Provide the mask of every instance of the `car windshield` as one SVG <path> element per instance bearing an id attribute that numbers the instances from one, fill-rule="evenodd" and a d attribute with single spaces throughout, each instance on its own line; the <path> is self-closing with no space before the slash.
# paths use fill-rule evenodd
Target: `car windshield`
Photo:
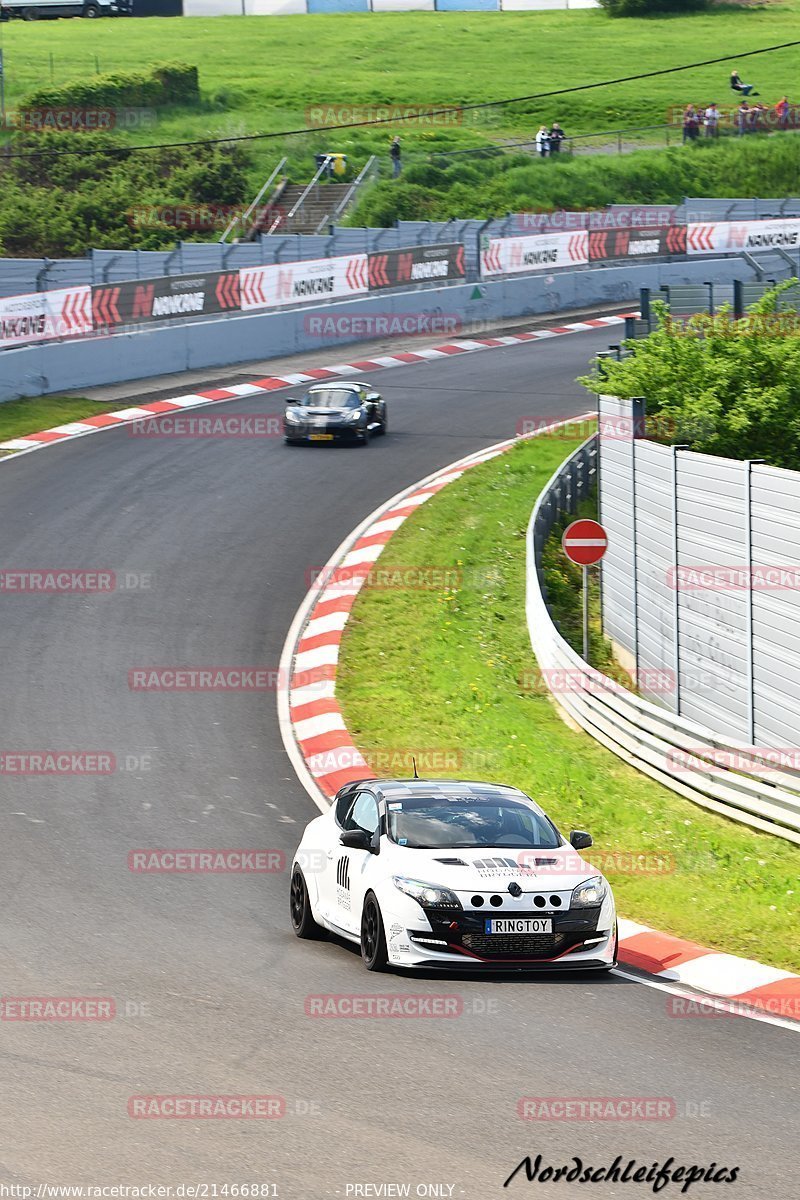
<path id="1" fill-rule="evenodd" d="M 419 849 L 440 849 L 505 847 L 554 849 L 561 845 L 561 839 L 552 823 L 531 804 L 500 797 L 455 796 L 451 797 L 417 797 L 400 800 L 389 799 L 387 805 L 387 821 L 389 837 L 399 845 Z"/>
<path id="2" fill-rule="evenodd" d="M 360 404 L 360 394 L 350 389 L 340 388 L 327 388 L 309 391 L 302 404 L 309 407 L 334 409 L 335 408 L 346 408 L 350 409 L 357 408 Z"/>

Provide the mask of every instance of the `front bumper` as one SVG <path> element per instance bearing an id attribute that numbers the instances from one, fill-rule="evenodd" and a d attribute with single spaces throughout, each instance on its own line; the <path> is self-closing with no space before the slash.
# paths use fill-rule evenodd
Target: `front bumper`
<path id="1" fill-rule="evenodd" d="M 453 911 L 441 915 L 428 910 L 426 914 L 431 928 L 410 927 L 397 934 L 397 925 L 386 929 L 390 963 L 396 966 L 526 971 L 531 970 L 572 970 L 605 969 L 615 964 L 616 944 L 616 923 L 612 905 L 606 902 L 602 906 L 546 915 L 552 918 L 552 934 L 488 934 L 484 932 L 485 911 Z M 514 916 L 542 918 L 542 909 L 515 912 Z"/>
<path id="2" fill-rule="evenodd" d="M 334 442 L 353 442 L 363 439 L 365 431 L 363 426 L 356 424 L 335 424 L 331 423 L 323 425 L 303 423 L 292 425 L 284 424 L 284 434 L 286 439 L 293 442 L 303 442 L 324 444 Z"/>

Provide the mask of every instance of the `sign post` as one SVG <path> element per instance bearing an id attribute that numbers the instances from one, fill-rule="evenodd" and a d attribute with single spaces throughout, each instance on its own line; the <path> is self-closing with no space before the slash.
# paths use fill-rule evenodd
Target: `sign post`
<path id="1" fill-rule="evenodd" d="M 605 553 L 608 545 L 608 538 L 603 526 L 596 521 L 589 519 L 579 519 L 569 524 L 562 536 L 562 548 L 568 559 L 582 568 L 583 659 L 588 662 L 589 658 L 589 607 L 588 572 L 590 566 L 600 561 Z"/>

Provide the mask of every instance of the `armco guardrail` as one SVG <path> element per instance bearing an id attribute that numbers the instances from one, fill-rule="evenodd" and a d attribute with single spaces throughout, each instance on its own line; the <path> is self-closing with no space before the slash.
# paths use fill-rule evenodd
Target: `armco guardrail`
<path id="1" fill-rule="evenodd" d="M 639 225 L 613 229 L 554 231 L 496 237 L 483 236 L 480 263 L 482 277 L 486 277 L 578 266 L 630 258 L 643 259 L 664 257 L 668 255 L 757 254 L 769 251 L 800 251 L 800 216 L 768 220 L 717 221 L 645 226 Z"/>
<path id="2" fill-rule="evenodd" d="M 0 349 L 49 340 L 108 333 L 123 328 L 189 316 L 195 318 L 284 307 L 316 300 L 347 299 L 378 291 L 427 284 L 466 281 L 469 277 L 467 244 L 454 240 L 295 261 L 89 285 L 0 299 Z M 480 233 L 480 274 L 482 279 L 566 269 L 700 255 L 778 253 L 793 267 L 786 247 L 800 250 L 800 216 L 779 219 L 630 225 L 621 228 L 564 230 L 495 237 Z"/>
<path id="3" fill-rule="evenodd" d="M 403 338 L 424 334 L 452 336 L 485 333 L 508 320 L 621 304 L 635 307 L 643 286 L 655 288 L 712 279 L 722 283 L 753 272 L 737 258 L 683 259 L 679 261 L 642 263 L 628 262 L 527 276 L 513 275 L 481 283 L 455 282 L 374 291 L 333 302 L 296 304 L 287 307 L 158 321 L 79 336 L 29 342 L 5 348 L 0 356 L 0 403 L 21 397 L 65 392 L 186 371 L 202 370 L 208 378 L 219 378 L 219 369 L 286 355 L 314 352 L 378 337 Z M 771 268 L 777 279 L 787 276 L 787 265 L 781 261 Z"/>
<path id="4" fill-rule="evenodd" d="M 681 718 L 641 698 L 588 665 L 558 632 L 549 614 L 543 590 L 541 549 L 557 518 L 570 511 L 592 473 L 589 457 L 597 451 L 595 437 L 589 439 L 558 469 L 539 497 L 530 518 L 527 537 L 527 585 L 526 610 L 530 639 L 542 675 L 559 704 L 579 726 L 622 759 L 683 796 L 722 815 L 800 844 L 800 772 L 773 768 L 769 757 L 740 742 L 724 739 L 700 725 Z M 720 761 L 738 764 L 736 770 L 718 766 Z"/>
<path id="5" fill-rule="evenodd" d="M 279 309 L 317 301 L 350 299 L 385 290 L 434 283 L 461 282 L 466 277 L 464 247 L 458 243 L 437 243 L 392 250 L 186 275 L 168 275 L 104 285 L 89 285 L 0 299 L 0 350 L 50 340 L 109 334 L 132 326 L 137 328 L 179 318 L 216 316 Z"/>

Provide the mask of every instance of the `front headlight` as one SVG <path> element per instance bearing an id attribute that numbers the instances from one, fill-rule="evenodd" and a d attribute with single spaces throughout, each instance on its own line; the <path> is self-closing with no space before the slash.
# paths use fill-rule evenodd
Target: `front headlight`
<path id="1" fill-rule="evenodd" d="M 609 889 L 603 877 L 597 876 L 584 881 L 573 890 L 571 901 L 571 907 L 595 906 L 602 903 Z"/>
<path id="2" fill-rule="evenodd" d="M 462 907 L 458 899 L 452 891 L 435 885 L 403 877 L 393 877 L 393 882 L 397 888 L 414 899 L 424 908 L 432 907 L 458 909 Z"/>
<path id="3" fill-rule="evenodd" d="M 360 418 L 361 414 L 360 410 L 357 409 L 347 415 L 345 419 L 346 423 L 356 423 Z"/>
<path id="4" fill-rule="evenodd" d="M 287 424 L 296 424 L 301 422 L 301 416 L 297 411 L 290 408 L 287 408 L 284 415 Z"/>

